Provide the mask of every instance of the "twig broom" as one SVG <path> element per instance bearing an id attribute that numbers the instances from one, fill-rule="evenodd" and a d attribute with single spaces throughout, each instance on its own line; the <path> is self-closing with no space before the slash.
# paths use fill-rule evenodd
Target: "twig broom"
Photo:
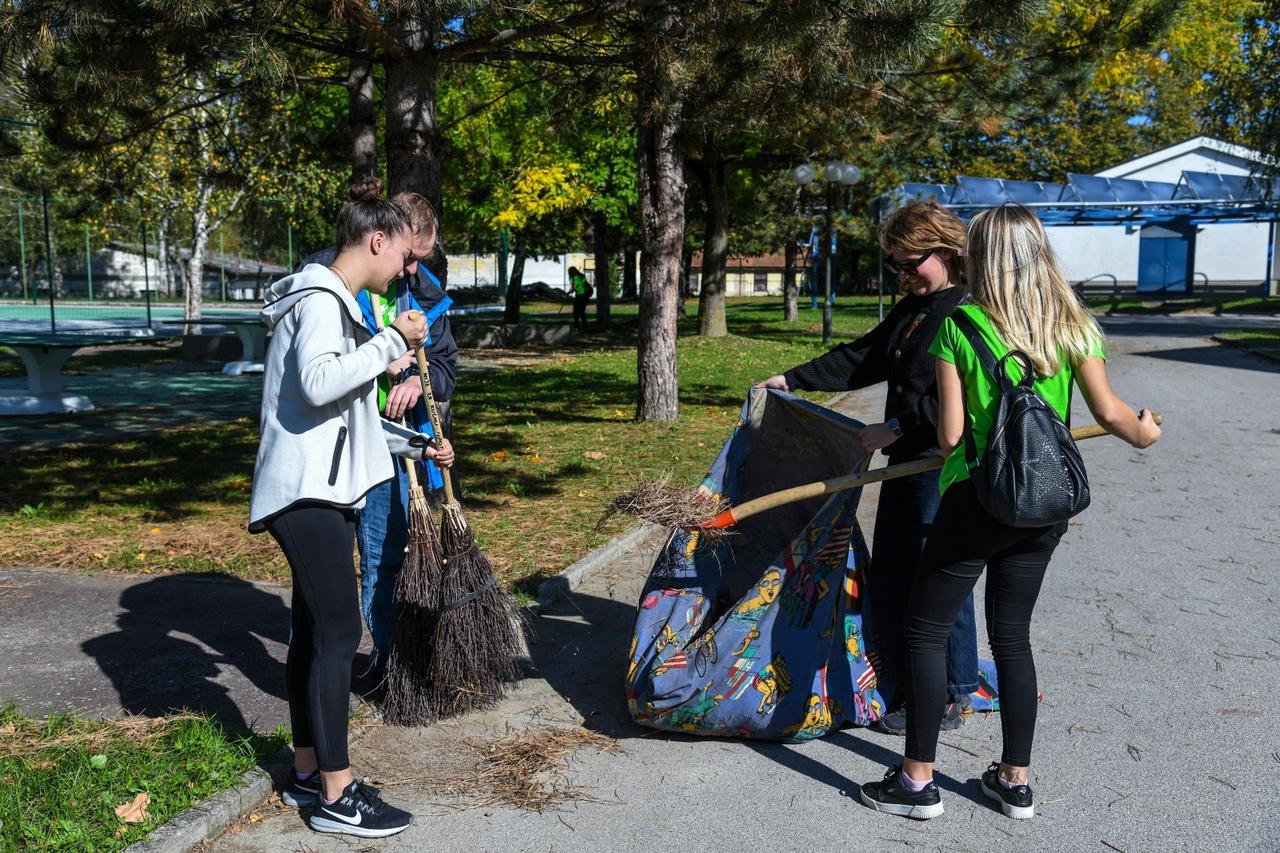
<path id="1" fill-rule="evenodd" d="M 410 459 L 406 463 L 409 479 L 408 538 L 404 561 L 396 579 L 393 638 L 388 662 L 383 709 L 384 720 L 395 725 L 425 725 L 434 719 L 430 697 L 430 685 L 433 643 L 439 612 L 444 559 L 428 503 L 418 475 L 416 463 Z"/>
<path id="2" fill-rule="evenodd" d="M 388 659 L 385 693 L 382 704 L 384 720 L 395 725 L 423 725 L 433 720 L 428 694 L 433 639 L 439 606 L 441 578 L 444 560 L 428 502 L 414 461 L 408 460 L 405 464 L 409 480 L 408 523 L 405 556 L 396 579 L 392 645 Z M 381 311 L 375 311 L 378 328 L 383 328 Z"/>
<path id="3" fill-rule="evenodd" d="M 436 719 L 494 705 L 503 697 L 507 685 L 519 676 L 517 661 L 524 648 L 521 623 L 515 618 L 513 604 L 498 582 L 489 558 L 480 550 L 453 490 L 451 472 L 442 468 L 445 497 L 440 537 L 443 559 L 439 609 L 434 638 L 428 702 Z M 425 358 L 420 349 L 417 356 L 424 396 L 438 445 L 443 433 Z"/>

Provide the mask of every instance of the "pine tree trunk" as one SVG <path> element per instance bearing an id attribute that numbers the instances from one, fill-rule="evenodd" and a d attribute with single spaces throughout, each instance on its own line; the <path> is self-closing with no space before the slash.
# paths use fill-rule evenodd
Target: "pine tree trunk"
<path id="1" fill-rule="evenodd" d="M 602 329 L 610 325 L 612 294 L 611 290 L 612 276 L 610 266 L 610 236 L 608 223 L 604 213 L 595 210 L 592 217 L 592 227 L 595 274 L 596 322 Z"/>
<path id="2" fill-rule="evenodd" d="M 623 259 L 622 298 L 627 299 L 635 299 L 637 295 L 637 288 L 636 269 L 637 253 L 633 250 L 629 249 L 623 252 Z"/>
<path id="3" fill-rule="evenodd" d="M 526 240 L 524 232 L 517 232 L 513 263 L 508 283 L 503 322 L 509 324 L 518 324 L 520 319 L 521 301 L 521 286 L 527 253 Z"/>
<path id="4" fill-rule="evenodd" d="M 427 198 L 439 214 L 441 208 L 440 181 L 440 141 L 437 117 L 436 82 L 437 67 L 430 34 L 422 20 L 411 14 L 403 14 L 388 26 L 399 50 L 384 59 L 386 74 L 386 146 L 389 193 L 416 192 Z"/>
<path id="5" fill-rule="evenodd" d="M 704 237 L 701 288 L 699 298 L 699 334 L 708 337 L 719 337 L 727 335 L 727 326 L 725 308 L 726 270 L 729 218 L 727 190 L 727 166 L 723 160 L 717 158 L 707 162 L 702 171 L 706 205 L 706 224 Z"/>
<path id="6" fill-rule="evenodd" d="M 658 96 L 661 111 L 638 122 L 638 188 L 642 253 L 639 321 L 637 418 L 643 421 L 675 421 L 678 416 L 678 389 L 676 312 L 679 293 L 684 224 L 684 190 L 683 159 L 678 145 L 679 105 Z"/>
<path id="7" fill-rule="evenodd" d="M 793 323 L 798 321 L 797 289 L 796 272 L 797 245 L 795 240 L 788 238 L 784 250 L 784 274 L 783 278 L 784 296 L 784 321 Z"/>
<path id="8" fill-rule="evenodd" d="M 347 82 L 348 102 L 348 123 L 351 148 L 352 178 L 353 182 L 378 173 L 376 126 L 374 98 L 374 65 L 370 55 L 371 48 L 365 29 L 352 25 L 349 29 L 349 45 L 351 52 Z"/>

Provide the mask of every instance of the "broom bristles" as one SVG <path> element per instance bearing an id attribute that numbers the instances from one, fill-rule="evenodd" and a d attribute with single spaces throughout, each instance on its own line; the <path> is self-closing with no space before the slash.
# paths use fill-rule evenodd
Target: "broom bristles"
<path id="1" fill-rule="evenodd" d="M 430 510 L 421 489 L 411 489 L 408 519 L 408 542 L 405 558 L 396 579 L 393 637 L 388 663 L 383 708 L 384 719 L 395 725 L 422 725 L 434 720 L 428 689 L 433 655 L 433 643 L 440 602 L 443 556 L 435 533 Z"/>
<path id="2" fill-rule="evenodd" d="M 597 526 L 597 531 L 614 515 L 628 515 L 670 529 L 696 530 L 700 533 L 699 546 L 713 545 L 731 533 L 725 529 L 701 528 L 731 506 L 729 502 L 701 487 L 693 488 L 672 486 L 666 476 L 654 480 L 640 480 L 634 488 L 614 498 L 608 505 Z"/>
<path id="3" fill-rule="evenodd" d="M 441 544 L 445 557 L 439 613 L 434 640 L 435 652 L 429 685 L 431 706 L 439 718 L 493 706 L 504 696 L 508 684 L 519 677 L 518 659 L 523 648 L 520 622 L 512 617 L 513 603 L 498 582 L 490 562 L 480 549 L 470 529 L 453 523 L 447 506 L 441 532 Z"/>

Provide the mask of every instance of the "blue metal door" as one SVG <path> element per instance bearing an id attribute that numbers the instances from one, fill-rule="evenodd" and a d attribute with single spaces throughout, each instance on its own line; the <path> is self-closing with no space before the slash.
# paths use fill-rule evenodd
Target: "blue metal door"
<path id="1" fill-rule="evenodd" d="M 1137 288 L 1138 292 L 1186 292 L 1190 242 L 1188 235 L 1156 226 L 1144 228 L 1140 238 Z"/>

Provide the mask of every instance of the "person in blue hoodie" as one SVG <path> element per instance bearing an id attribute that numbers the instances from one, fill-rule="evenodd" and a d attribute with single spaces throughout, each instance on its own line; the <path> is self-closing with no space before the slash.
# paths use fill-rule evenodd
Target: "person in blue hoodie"
<path id="1" fill-rule="evenodd" d="M 289 561 L 292 577 L 291 640 L 286 663 L 286 682 L 294 749 L 294 768 L 281 796 L 288 804 L 312 808 L 306 820 L 315 831 L 378 838 L 401 832 L 412 823 L 412 815 L 383 801 L 378 791 L 355 778 L 349 763 L 347 723 L 351 665 L 361 637 L 360 607 L 351 590 L 356 514 L 378 485 L 396 480 L 398 457 L 451 465 L 454 451 L 445 439 L 436 440 L 381 417 L 376 379 L 424 342 L 428 324 L 420 311 L 404 311 L 382 330 L 369 331 L 359 299 L 368 291 L 383 295 L 413 255 L 411 219 L 403 207 L 381 196 L 381 181 L 369 177 L 355 186 L 337 218 L 337 252 L 329 265 L 313 264 L 271 285 L 261 317 L 272 333 L 264 368 L 260 441 L 255 466 L 249 517 L 250 532 L 269 531 Z"/>
<path id="2" fill-rule="evenodd" d="M 385 296 L 363 291 L 358 299 L 368 332 L 376 333 L 381 326 L 390 326 L 397 316 L 414 309 L 425 314 L 429 330 L 423 349 L 445 437 L 451 437 L 451 401 L 456 381 L 458 348 L 452 335 L 447 312 L 452 302 L 423 262 L 432 253 L 438 233 L 438 219 L 429 202 L 417 193 L 402 193 L 391 198 L 409 215 L 413 236 L 410 253 L 399 277 Z M 374 647 L 360 689 L 375 689 L 382 683 L 393 633 L 395 583 L 407 543 L 408 513 L 408 477 L 401 463 L 396 462 L 396 479 L 376 486 L 367 496 L 358 518 L 357 543 L 360 554 L 362 609 Z M 393 362 L 379 379 L 379 410 L 391 421 L 405 420 L 411 427 L 431 436 L 433 432 L 422 396 L 416 357 L 411 353 Z M 442 476 L 434 464 L 426 462 L 426 476 L 420 478 L 430 496 L 443 486 Z M 336 250 L 330 248 L 307 257 L 302 263 L 329 263 Z"/>

